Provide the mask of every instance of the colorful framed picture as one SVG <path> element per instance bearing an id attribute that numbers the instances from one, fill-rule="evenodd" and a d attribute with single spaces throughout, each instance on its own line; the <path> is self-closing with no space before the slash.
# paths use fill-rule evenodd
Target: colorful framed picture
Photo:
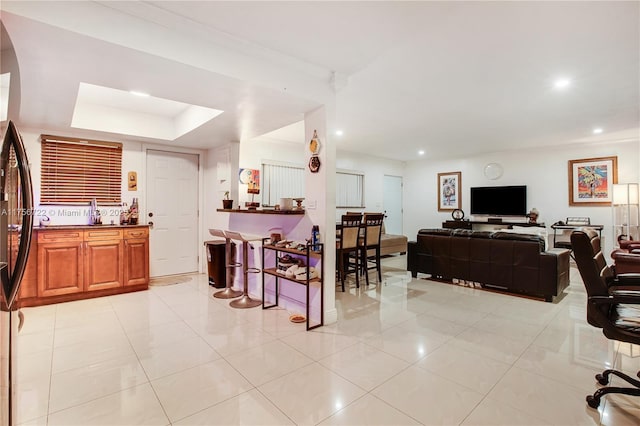
<path id="1" fill-rule="evenodd" d="M 247 189 L 247 193 L 254 194 L 260 194 L 260 171 L 256 169 L 241 168 L 239 171 L 239 183 L 248 185 Z"/>
<path id="2" fill-rule="evenodd" d="M 451 211 L 461 208 L 460 194 L 461 188 L 461 172 L 450 172 L 446 173 L 438 173 L 438 211 Z"/>
<path id="3" fill-rule="evenodd" d="M 569 187 L 569 206 L 610 206 L 612 201 L 613 188 L 613 184 L 617 183 L 617 156 L 611 157 L 592 158 L 576 160 L 570 160 L 568 163 Z"/>

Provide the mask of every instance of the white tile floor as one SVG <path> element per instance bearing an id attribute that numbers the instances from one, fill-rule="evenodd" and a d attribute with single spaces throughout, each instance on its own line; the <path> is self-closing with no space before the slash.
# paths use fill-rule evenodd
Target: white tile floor
<path id="1" fill-rule="evenodd" d="M 385 258 L 384 284 L 336 294 L 340 322 L 306 333 L 303 324 L 290 324 L 287 311 L 237 310 L 228 307 L 228 301 L 213 298 L 205 275 L 194 275 L 191 282 L 154 288 L 150 291 L 23 310 L 27 319 L 19 340 L 19 421 L 26 425 L 232 425 L 236 424 L 367 425 L 441 424 L 448 425 L 636 425 L 640 423 L 640 397 L 606 396 L 598 411 L 588 408 L 583 398 L 597 388 L 593 375 L 611 365 L 621 366 L 629 374 L 640 369 L 639 347 L 621 349 L 584 321 L 586 296 L 576 269 L 572 268 L 572 284 L 565 298 L 553 304 L 421 279 L 411 279 L 404 269 L 405 257 Z"/>

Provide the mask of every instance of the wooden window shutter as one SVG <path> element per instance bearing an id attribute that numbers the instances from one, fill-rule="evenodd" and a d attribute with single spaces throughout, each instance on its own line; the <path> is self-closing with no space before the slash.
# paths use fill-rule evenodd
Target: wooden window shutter
<path id="1" fill-rule="evenodd" d="M 119 205 L 121 201 L 122 169 L 122 144 L 111 142 L 95 141 L 46 135 L 41 135 L 41 195 L 40 204 L 88 204 L 94 197 L 100 205 Z"/>

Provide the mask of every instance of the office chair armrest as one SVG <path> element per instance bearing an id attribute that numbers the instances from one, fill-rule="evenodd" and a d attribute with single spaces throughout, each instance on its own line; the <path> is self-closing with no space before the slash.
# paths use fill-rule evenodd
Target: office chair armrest
<path id="1" fill-rule="evenodd" d="M 609 292 L 609 294 L 613 295 L 617 293 L 625 294 L 628 293 L 640 293 L 640 287 L 635 285 L 613 285 L 608 288 Z"/>
<path id="2" fill-rule="evenodd" d="M 638 249 L 637 248 L 632 251 L 628 251 L 620 249 L 614 250 L 611 254 L 612 259 L 616 262 L 618 261 L 622 261 L 640 264 L 640 257 L 637 253 Z"/>
<path id="3" fill-rule="evenodd" d="M 636 285 L 640 286 L 640 273 L 621 273 L 616 276 L 616 281 L 615 285 L 620 286 L 632 286 Z"/>
<path id="4" fill-rule="evenodd" d="M 640 304 L 640 292 L 636 291 L 619 291 L 612 295 L 608 296 L 592 296 L 588 298 L 588 303 L 595 305 L 627 304 Z"/>

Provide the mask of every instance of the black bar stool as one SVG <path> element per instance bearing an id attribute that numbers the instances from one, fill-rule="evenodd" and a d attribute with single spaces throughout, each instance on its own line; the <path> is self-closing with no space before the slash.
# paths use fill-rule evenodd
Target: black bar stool
<path id="1" fill-rule="evenodd" d="M 224 231 L 219 229 L 209 229 L 209 233 L 213 236 L 225 239 L 225 249 L 226 285 L 225 289 L 217 292 L 212 295 L 216 298 L 227 299 L 236 298 L 242 295 L 243 291 L 235 290 L 233 288 L 233 281 L 234 275 L 232 272 L 234 268 L 241 266 L 241 264 L 236 262 L 232 252 L 231 239 L 226 236 Z"/>

